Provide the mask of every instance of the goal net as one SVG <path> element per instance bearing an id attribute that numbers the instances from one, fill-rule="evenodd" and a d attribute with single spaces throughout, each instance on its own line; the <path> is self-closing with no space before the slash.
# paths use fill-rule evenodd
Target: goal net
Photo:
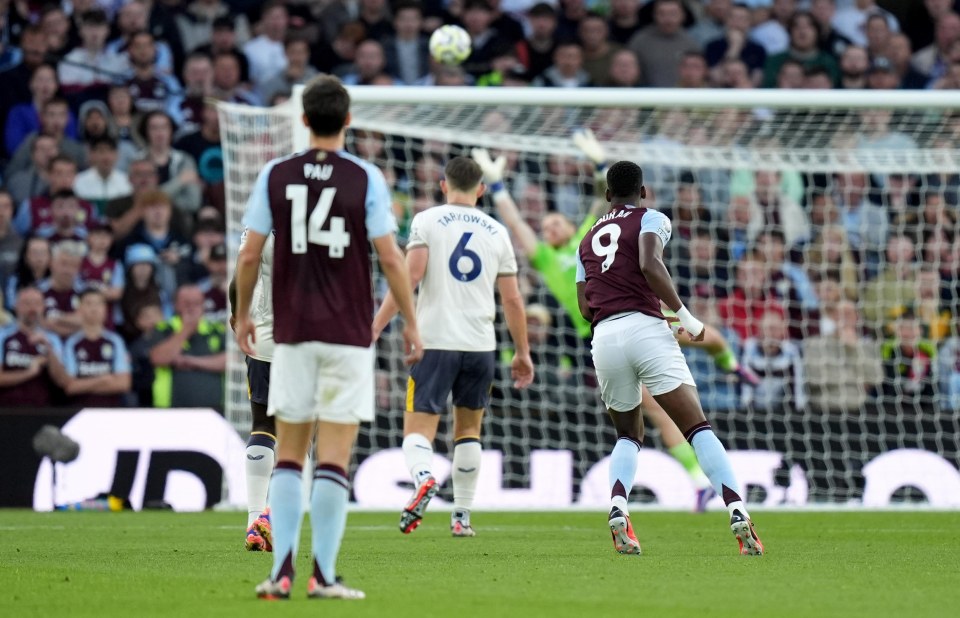
<path id="1" fill-rule="evenodd" d="M 545 214 L 560 213 L 576 227 L 586 218 L 594 193 L 594 170 L 570 139 L 574 129 L 591 128 L 611 160 L 629 159 L 643 166 L 648 206 L 667 211 L 675 226 L 665 257 L 684 302 L 717 333 L 754 383 L 733 371 L 720 343 L 710 350 L 685 348 L 709 421 L 731 451 L 732 462 L 752 502 L 766 505 L 822 503 L 881 505 L 902 501 L 960 505 L 960 345 L 956 339 L 960 318 L 960 169 L 958 96 L 948 93 L 840 93 L 413 88 L 355 88 L 347 149 L 382 168 L 391 187 L 402 242 L 413 214 L 442 201 L 439 182 L 446 160 L 480 146 L 508 158 L 506 184 L 527 222 L 539 235 Z M 586 343 L 539 273 L 517 247 L 537 377 L 530 389 L 515 391 L 509 378 L 510 337 L 499 319 L 499 368 L 483 430 L 484 460 L 477 506 L 535 508 L 602 505 L 607 499 L 605 458 L 616 437 L 599 399 Z M 406 378 L 396 323 L 378 343 L 377 421 L 361 430 L 354 471 L 354 497 L 360 505 L 395 508 L 409 495 L 400 447 Z M 259 170 L 272 158 L 307 145 L 296 98 L 274 110 L 221 104 L 231 250 L 236 250 L 246 198 Z M 679 509 L 694 506 L 695 487 L 680 465 L 665 452 L 659 432 L 648 422 L 633 500 Z M 239 431 L 248 431 L 249 407 L 242 359 L 231 346 L 226 413 Z M 450 418 L 442 418 L 436 469 L 445 478 L 452 452 Z M 496 214 L 486 197 L 479 206 Z M 452 496 L 447 481 L 440 498 Z M 378 296 L 386 290 L 378 276 Z"/>

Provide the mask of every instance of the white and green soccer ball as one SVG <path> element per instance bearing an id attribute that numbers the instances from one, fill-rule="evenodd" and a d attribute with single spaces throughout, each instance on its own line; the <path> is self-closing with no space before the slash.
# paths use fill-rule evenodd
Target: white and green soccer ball
<path id="1" fill-rule="evenodd" d="M 461 27 L 454 25 L 443 25 L 434 31 L 429 40 L 429 51 L 434 60 L 445 65 L 458 65 L 468 58 L 471 52 L 471 39 L 468 33 Z"/>

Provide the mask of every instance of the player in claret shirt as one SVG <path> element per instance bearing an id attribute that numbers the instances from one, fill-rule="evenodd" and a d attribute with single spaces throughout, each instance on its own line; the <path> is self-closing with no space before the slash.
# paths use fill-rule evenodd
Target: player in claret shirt
<path id="1" fill-rule="evenodd" d="M 121 336 L 104 328 L 108 310 L 108 306 L 104 293 L 97 288 L 89 288 L 80 293 L 78 311 L 82 329 L 67 339 L 64 346 L 64 364 L 70 379 L 66 385 L 65 390 L 72 403 L 86 407 L 118 407 L 123 405 L 123 395 L 131 390 L 131 372 L 129 356 Z"/>
<path id="2" fill-rule="evenodd" d="M 729 509 L 731 530 L 738 540 L 741 554 L 762 555 L 763 549 L 740 495 L 741 491 L 724 448 L 704 416 L 693 379 L 670 325 L 661 310 L 661 300 L 676 316 L 682 329 L 692 341 L 704 339 L 704 325 L 683 306 L 663 261 L 663 250 L 671 236 L 671 223 L 663 213 L 642 206 L 641 201 L 646 195 L 640 167 L 625 160 L 613 164 L 607 172 L 606 198 L 611 204 L 610 212 L 597 220 L 580 244 L 577 256 L 577 289 L 580 312 L 593 326 L 592 353 L 602 398 L 614 422 L 618 437 L 610 459 L 611 509 L 608 520 L 616 550 L 624 554 L 640 554 L 640 546 L 633 531 L 627 508 L 628 496 L 634 483 L 638 452 L 643 440 L 643 425 L 640 411 L 641 387 L 645 387 L 676 424 L 693 447 L 702 468 Z"/>

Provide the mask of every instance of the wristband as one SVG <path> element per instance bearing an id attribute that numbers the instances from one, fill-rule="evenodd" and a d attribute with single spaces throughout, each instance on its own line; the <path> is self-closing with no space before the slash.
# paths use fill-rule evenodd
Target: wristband
<path id="1" fill-rule="evenodd" d="M 606 170 L 608 163 L 607 161 L 602 161 L 598 163 L 595 163 L 595 173 L 602 173 Z"/>
<path id="2" fill-rule="evenodd" d="M 501 179 L 496 181 L 489 184 L 489 188 L 492 194 L 497 194 L 505 190 L 505 184 Z"/>
<path id="3" fill-rule="evenodd" d="M 685 306 L 681 305 L 681 308 L 676 313 L 676 315 L 684 329 L 692 336 L 696 337 L 700 335 L 704 328 L 704 324 L 699 320 L 693 316 Z"/>

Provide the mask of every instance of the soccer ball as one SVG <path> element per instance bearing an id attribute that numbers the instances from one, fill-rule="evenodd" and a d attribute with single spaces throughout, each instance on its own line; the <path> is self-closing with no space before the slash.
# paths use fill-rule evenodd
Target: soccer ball
<path id="1" fill-rule="evenodd" d="M 444 25 L 433 32 L 429 40 L 429 51 L 434 60 L 444 65 L 458 65 L 468 58 L 471 52 L 471 40 L 469 34 L 461 27 L 454 25 Z"/>

